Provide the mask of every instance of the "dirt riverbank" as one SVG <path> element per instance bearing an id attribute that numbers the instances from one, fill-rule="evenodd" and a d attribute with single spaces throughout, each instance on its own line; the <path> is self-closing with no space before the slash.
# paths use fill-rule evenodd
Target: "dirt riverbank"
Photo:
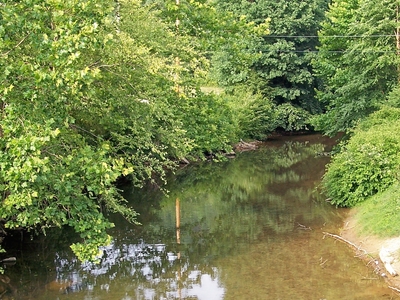
<path id="1" fill-rule="evenodd" d="M 354 208 L 349 210 L 347 217 L 340 232 L 340 237 L 352 247 L 353 247 L 358 257 L 363 260 L 381 276 L 384 277 L 388 284 L 388 286 L 400 296 L 400 250 L 393 251 L 391 254 L 392 258 L 391 266 L 396 270 L 399 275 L 395 276 L 390 275 L 379 255 L 382 248 L 389 248 L 399 242 L 400 238 L 382 238 L 371 235 L 364 235 L 360 233 L 358 229 L 359 227 L 357 223 L 357 209 Z"/>

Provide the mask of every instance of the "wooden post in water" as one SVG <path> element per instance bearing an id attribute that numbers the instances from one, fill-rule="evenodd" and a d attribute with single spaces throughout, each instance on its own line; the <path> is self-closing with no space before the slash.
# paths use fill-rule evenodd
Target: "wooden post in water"
<path id="1" fill-rule="evenodd" d="M 177 244 L 180 244 L 181 240 L 180 242 L 180 202 L 179 198 L 176 198 L 176 234 Z"/>
<path id="2" fill-rule="evenodd" d="M 179 246 L 181 242 L 180 235 L 180 202 L 179 198 L 176 198 L 176 235 L 177 243 Z M 180 60 L 178 56 L 176 56 L 175 59 L 176 70 L 175 79 L 175 90 L 178 95 L 179 95 L 180 91 L 179 80 L 179 74 Z M 179 262 L 178 279 L 178 299 L 182 299 L 181 289 L 180 284 L 181 286 L 181 266 Z M 179 34 L 179 29 L 180 21 L 178 17 L 178 15 L 175 23 L 177 35 Z M 178 259 L 180 259 L 181 255 L 179 250 L 177 253 Z M 176 5 L 179 6 L 180 4 L 180 0 L 176 0 Z"/>
<path id="3" fill-rule="evenodd" d="M 180 202 L 179 198 L 176 198 L 176 235 L 177 243 L 179 246 L 181 242 L 180 237 Z M 182 299 L 181 290 L 181 265 L 179 262 L 178 277 L 178 299 Z M 179 260 L 180 258 L 180 251 L 178 251 L 177 256 Z"/>

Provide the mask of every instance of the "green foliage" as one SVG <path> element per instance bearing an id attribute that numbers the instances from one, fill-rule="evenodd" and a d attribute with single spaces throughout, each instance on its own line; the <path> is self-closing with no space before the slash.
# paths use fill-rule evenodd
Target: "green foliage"
<path id="1" fill-rule="evenodd" d="M 95 259 L 98 254 L 98 247 L 111 241 L 106 231 L 114 225 L 104 216 L 106 211 L 117 212 L 130 221 L 135 223 L 136 212 L 126 206 L 114 184 L 120 176 L 130 176 L 135 184 L 140 185 L 146 180 L 153 180 L 155 173 L 162 177 L 166 169 L 175 165 L 169 158 L 185 156 L 191 148 L 180 121 L 175 116 L 180 104 L 170 105 L 178 98 L 173 89 L 173 69 L 169 56 L 175 47 L 175 38 L 152 12 L 139 6 L 137 1 L 120 1 L 121 20 L 116 22 L 114 1 L 89 1 L 71 2 L 26 0 L 0 5 L 1 18 L 0 35 L 0 65 L 3 71 L 0 75 L 1 88 L 0 159 L 0 188 L 2 199 L 0 214 L 6 228 L 21 228 L 25 229 L 70 226 L 81 236 L 81 242 L 74 244 L 72 248 L 80 259 Z M 149 30 L 139 31 L 140 26 Z"/>
<path id="2" fill-rule="evenodd" d="M 240 110 L 241 114 L 239 114 L 239 125 L 244 137 L 248 138 L 252 138 L 260 140 L 265 140 L 274 130 L 279 129 L 287 131 L 293 131 L 308 130 L 309 120 L 311 116 L 310 113 L 303 109 L 292 105 L 288 103 L 276 106 L 272 101 L 264 98 L 260 95 L 241 95 L 248 98 L 244 105 Z"/>
<path id="3" fill-rule="evenodd" d="M 387 101 L 385 104 L 396 108 L 400 108 L 400 86 L 398 85 L 397 84 L 389 94 L 388 93 Z M 396 111 L 398 110 L 393 110 Z"/>
<path id="4" fill-rule="evenodd" d="M 320 112 L 319 104 L 314 100 L 314 90 L 316 86 L 311 65 L 311 60 L 314 56 L 314 51 L 317 45 L 317 39 L 308 37 L 316 34 L 319 27 L 319 23 L 324 17 L 323 13 L 327 5 L 325 1 L 318 1 L 310 0 L 292 5 L 285 2 L 267 1 L 216 1 L 219 8 L 232 13 L 239 18 L 245 15 L 247 20 L 260 25 L 268 17 L 268 34 L 264 34 L 257 39 L 253 40 L 249 51 L 254 54 L 251 69 L 255 74 L 256 79 L 250 82 L 254 90 L 262 92 L 263 96 L 271 100 L 276 104 L 290 103 L 312 113 Z M 231 67 L 233 73 L 241 79 L 246 73 L 237 71 Z"/>
<path id="5" fill-rule="evenodd" d="M 399 114 L 400 111 L 393 112 L 394 108 L 384 108 L 374 114 L 359 126 L 354 132 L 352 137 L 342 150 L 342 152 L 334 156 L 323 179 L 323 184 L 326 189 L 328 195 L 331 199 L 332 204 L 339 206 L 353 206 L 365 200 L 369 197 L 379 192 L 382 192 L 397 181 L 399 163 L 400 139 L 398 135 L 398 131 L 400 127 L 400 122 L 398 118 L 393 121 L 385 119 L 387 115 Z"/>
<path id="6" fill-rule="evenodd" d="M 180 116 L 183 126 L 186 130 L 186 136 L 193 141 L 194 146 L 191 153 L 199 157 L 203 157 L 204 153 L 210 154 L 225 150 L 229 152 L 232 150 L 231 143 L 237 140 L 238 126 L 232 110 L 224 100 L 223 96 L 219 96 L 214 94 L 202 94 L 199 90 L 194 97 L 188 97 L 184 102 Z"/>
<path id="7" fill-rule="evenodd" d="M 379 126 L 386 127 L 384 126 L 389 127 L 393 124 L 396 124 L 399 119 L 400 121 L 400 108 L 398 108 L 386 105 L 382 105 L 380 110 L 377 111 L 372 114 L 367 118 L 360 122 L 358 128 L 363 131 L 366 131 L 372 128 L 379 128 Z"/>
<path id="8" fill-rule="evenodd" d="M 236 41 L 232 39 L 231 43 L 224 45 L 217 51 L 215 51 L 212 57 L 211 64 L 210 77 L 221 86 L 228 88 L 234 87 L 252 80 L 256 75 L 251 68 L 252 65 L 260 55 L 250 51 L 251 45 L 250 46 L 251 40 L 241 39 Z"/>
<path id="9" fill-rule="evenodd" d="M 161 18 L 165 21 L 176 34 L 177 45 L 183 41 L 187 45 L 191 45 L 183 52 L 179 53 L 179 57 L 185 62 L 189 62 L 202 68 L 202 72 L 194 72 L 195 75 L 201 76 L 205 79 L 211 79 L 221 86 L 226 87 L 246 82 L 253 72 L 250 67 L 259 55 L 254 49 L 258 40 L 264 35 L 268 33 L 268 26 L 269 20 L 267 17 L 262 21 L 256 24 L 242 16 L 238 16 L 228 10 L 224 10 L 218 9 L 218 5 L 214 1 L 204 0 L 181 0 L 178 6 L 175 1 L 148 0 L 143 3 L 157 9 Z M 202 59 L 192 57 L 188 58 L 188 53 L 193 53 L 193 49 L 197 52 L 202 54 Z M 204 72 L 210 68 L 210 73 Z"/>
<path id="10" fill-rule="evenodd" d="M 282 128 L 286 131 L 291 131 L 308 130 L 309 120 L 311 116 L 309 112 L 304 109 L 292 105 L 288 103 L 276 106 L 276 128 Z"/>
<path id="11" fill-rule="evenodd" d="M 265 140 L 272 131 L 276 129 L 276 116 L 272 102 L 262 98 L 260 95 L 255 96 L 247 95 L 242 95 L 248 99 L 248 102 L 242 111 L 242 115 L 240 117 L 240 126 L 244 137 L 254 139 L 261 140 Z"/>
<path id="12" fill-rule="evenodd" d="M 400 229 L 400 187 L 398 181 L 386 190 L 369 198 L 361 205 L 357 209 L 357 219 L 360 226 L 360 231 L 364 234 L 371 234 L 384 237 L 397 237 Z"/>
<path id="13" fill-rule="evenodd" d="M 316 117 L 313 123 L 317 130 L 321 130 L 330 135 L 353 128 L 357 122 L 377 110 L 388 94 L 398 81 L 398 58 L 395 39 L 391 36 L 398 26 L 396 19 L 396 10 L 399 4 L 395 1 L 390 0 L 377 2 L 373 1 L 337 0 L 332 3 L 327 14 L 328 20 L 322 24 L 320 35 L 321 46 L 319 48 L 318 56 L 314 63 L 315 70 L 322 83 L 318 90 L 318 99 L 325 107 L 327 113 Z"/>

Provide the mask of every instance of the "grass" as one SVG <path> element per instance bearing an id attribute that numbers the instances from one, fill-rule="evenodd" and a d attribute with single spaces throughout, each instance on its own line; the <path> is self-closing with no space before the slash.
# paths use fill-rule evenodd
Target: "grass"
<path id="1" fill-rule="evenodd" d="M 376 235 L 380 237 L 391 237 L 400 235 L 400 183 L 395 183 L 385 191 L 375 195 L 358 205 L 358 212 L 356 217 L 359 225 L 361 233 Z"/>

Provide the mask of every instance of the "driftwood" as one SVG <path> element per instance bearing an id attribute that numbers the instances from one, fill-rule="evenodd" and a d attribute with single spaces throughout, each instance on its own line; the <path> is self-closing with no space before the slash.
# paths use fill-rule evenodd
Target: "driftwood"
<path id="1" fill-rule="evenodd" d="M 400 248 L 400 238 L 396 238 L 391 240 L 393 242 L 386 247 L 382 247 L 379 253 L 379 257 L 384 266 L 389 274 L 393 276 L 398 276 L 397 272 L 392 265 L 396 260 L 394 256 L 396 252 L 398 252 Z M 346 243 L 356 249 L 358 251 L 363 253 L 359 256 L 367 255 L 371 258 L 377 263 L 377 261 L 365 250 L 360 247 L 338 235 L 328 233 L 324 231 L 324 234 Z M 382 276 L 386 276 L 386 274 L 381 273 Z"/>
<path id="2" fill-rule="evenodd" d="M 329 236 L 335 239 L 345 243 L 350 246 L 357 250 L 359 252 L 363 252 L 363 255 L 359 255 L 359 257 L 364 256 L 364 260 L 366 260 L 364 255 L 368 255 L 371 258 L 367 264 L 367 266 L 371 264 L 371 261 L 375 267 L 374 269 L 375 273 L 385 278 L 388 283 L 389 284 L 393 284 L 394 282 L 382 271 L 383 269 L 380 265 L 377 259 L 376 259 L 365 250 L 353 243 L 342 237 L 341 236 L 325 232 L 323 232 L 324 236 Z M 387 285 L 389 286 L 387 287 L 394 291 L 397 295 L 400 295 L 400 291 L 399 287 L 396 287 L 392 285 Z M 386 269 L 388 268 L 385 265 Z"/>
<path id="3" fill-rule="evenodd" d="M 259 143 L 258 141 L 247 143 L 249 142 L 245 142 L 242 140 L 240 140 L 240 142 L 234 146 L 235 150 L 242 151 L 256 150 L 258 148 L 257 144 Z"/>
<path id="4" fill-rule="evenodd" d="M 325 232 L 323 232 L 325 238 L 325 236 L 328 236 L 333 237 L 333 238 L 341 241 L 351 246 L 357 250 L 357 251 L 361 251 L 365 252 L 366 255 L 367 253 L 367 252 L 359 246 L 338 235 L 333 234 Z"/>
<path id="5" fill-rule="evenodd" d="M 298 228 L 302 230 L 312 230 L 312 228 L 310 227 L 308 227 L 299 223 L 298 224 Z"/>
<path id="6" fill-rule="evenodd" d="M 342 237 L 341 236 L 325 232 L 323 232 L 324 236 L 329 236 L 335 239 L 345 243 L 355 249 L 359 254 L 356 256 L 360 257 L 364 256 L 368 256 L 373 260 L 375 261 L 373 257 L 364 249 L 361 248 L 361 246 L 357 246 L 357 245 Z"/>
<path id="7" fill-rule="evenodd" d="M 181 158 L 179 162 L 181 164 L 187 165 L 190 164 L 189 160 L 185 158 Z"/>
<path id="8" fill-rule="evenodd" d="M 397 288 L 392 286 L 388 286 L 389 288 L 393 290 L 399 294 L 400 294 L 400 289 Z"/>
<path id="9" fill-rule="evenodd" d="M 361 248 L 361 246 L 358 246 L 350 241 L 338 235 L 325 232 L 323 232 L 324 236 L 328 236 L 345 243 L 346 244 L 350 246 L 357 251 L 358 255 L 355 256 L 361 258 L 362 258 L 366 261 L 368 261 L 367 266 L 371 264 L 372 261 L 375 265 L 374 270 L 375 273 L 380 275 L 381 276 L 386 276 L 384 275 L 386 274 L 382 273 L 381 268 L 378 261 L 364 249 Z M 364 256 L 368 256 L 368 260 L 366 257 Z"/>
<path id="10" fill-rule="evenodd" d="M 369 265 L 371 262 L 372 261 L 377 265 L 375 269 L 376 274 L 377 273 L 380 273 L 380 268 L 376 259 L 364 249 L 361 248 L 361 246 L 358 246 L 350 241 L 338 235 L 333 234 L 325 232 L 323 232 L 324 236 L 329 236 L 335 239 L 345 243 L 353 248 L 357 251 L 357 253 L 356 257 L 360 257 L 361 258 L 364 256 L 368 256 L 369 260 L 367 265 Z"/>

